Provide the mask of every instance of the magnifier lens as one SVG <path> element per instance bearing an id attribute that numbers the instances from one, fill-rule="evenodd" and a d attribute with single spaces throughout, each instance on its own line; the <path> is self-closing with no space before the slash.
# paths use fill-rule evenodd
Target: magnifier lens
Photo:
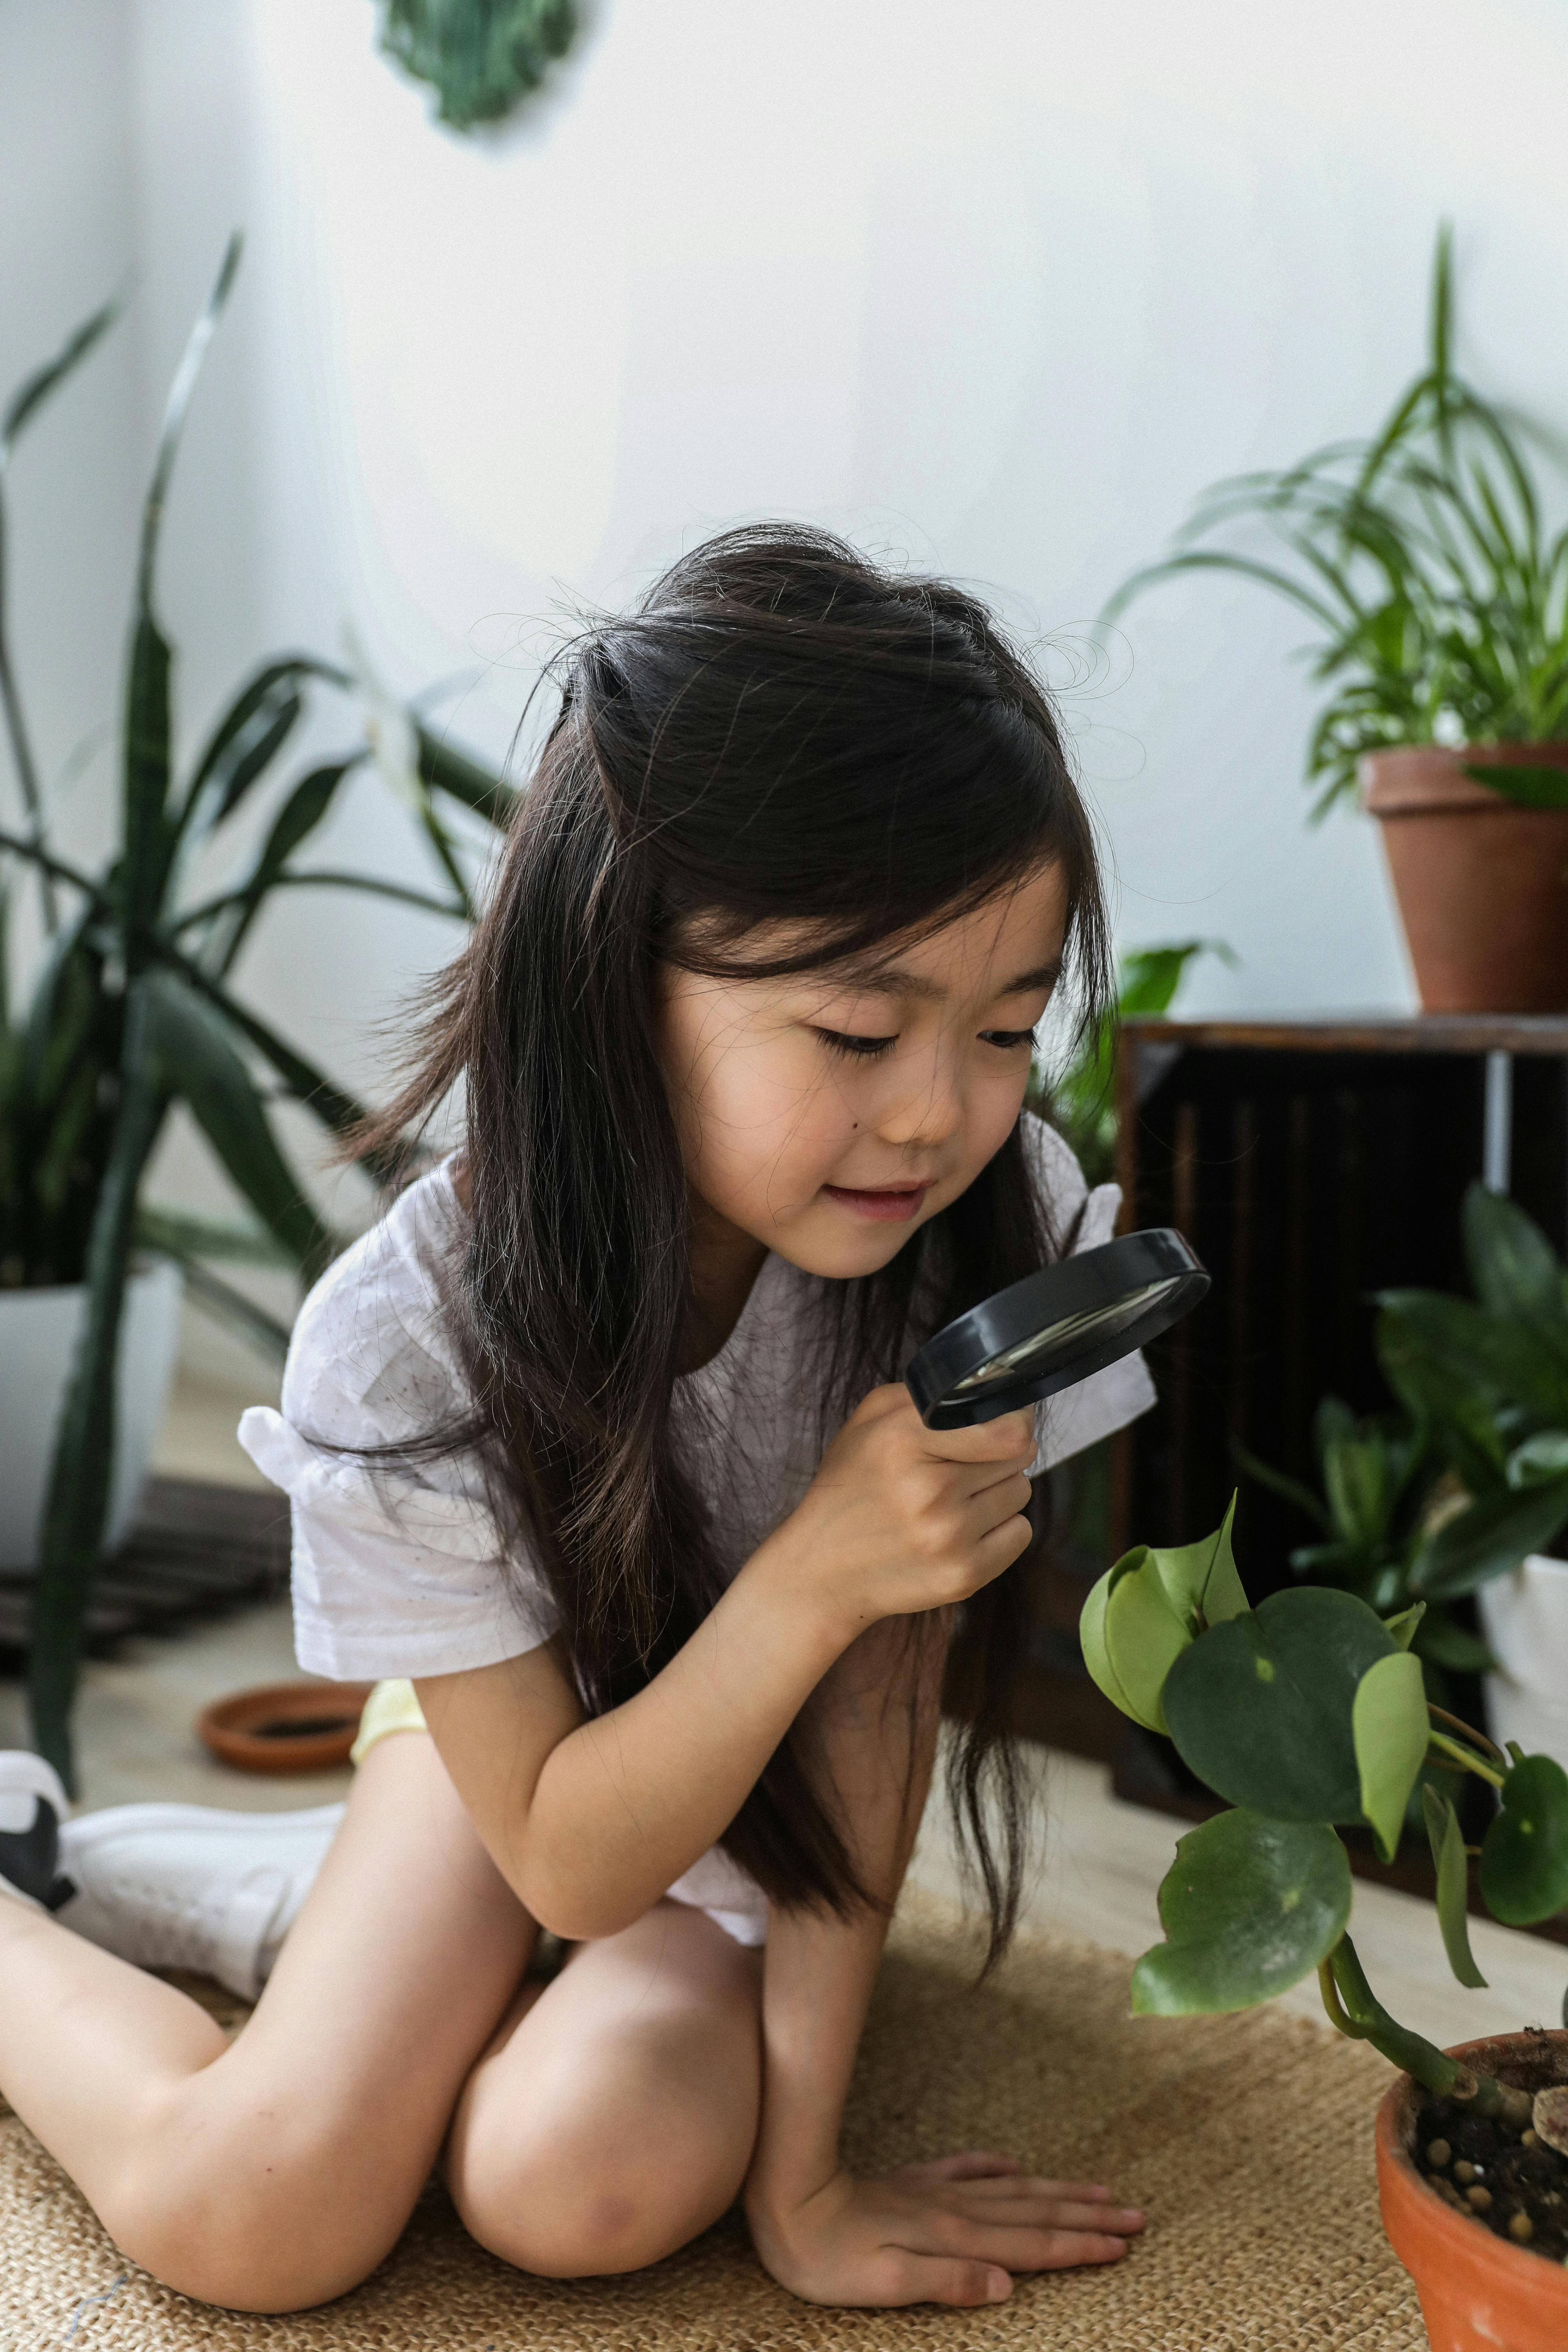
<path id="1" fill-rule="evenodd" d="M 1177 1286 L 1172 1281 L 1147 1283 L 1118 1302 L 1070 1315 L 1049 1325 L 1025 1340 L 998 1353 L 976 1371 L 954 1383 L 949 1393 L 955 1397 L 976 1393 L 1032 1369 L 1043 1370 L 1093 1339 L 1112 1339 L 1130 1328 L 1159 1299 L 1170 1295 Z"/>
<path id="2" fill-rule="evenodd" d="M 998 1293 L 938 1331 L 912 1358 L 906 1373 L 907 1386 L 928 1425 L 934 1428 L 963 1427 L 1044 1399 L 1080 1381 L 1159 1335 L 1203 1297 L 1210 1280 L 1185 1239 L 1172 1229 L 1139 1232 L 1066 1257 Z"/>

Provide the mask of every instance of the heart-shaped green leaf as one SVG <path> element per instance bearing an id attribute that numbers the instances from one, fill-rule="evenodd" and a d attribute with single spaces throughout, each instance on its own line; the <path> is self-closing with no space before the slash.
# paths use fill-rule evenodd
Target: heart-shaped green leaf
<path id="1" fill-rule="evenodd" d="M 1468 1861 L 1463 1835 L 1452 1801 L 1427 1782 L 1423 1788 L 1423 1807 L 1436 1874 L 1436 1901 L 1440 1929 L 1451 1969 L 1459 1983 L 1472 1989 L 1485 1989 L 1487 1982 L 1472 1957 L 1468 1927 Z"/>
<path id="2" fill-rule="evenodd" d="M 1170 1604 L 1194 1634 L 1205 1624 L 1211 1626 L 1246 1612 L 1250 1608 L 1235 1563 L 1231 1539 L 1237 1498 L 1234 1494 L 1223 1522 L 1215 1533 L 1184 1548 L 1150 1549 L 1149 1559 Z"/>
<path id="3" fill-rule="evenodd" d="M 1080 1647 L 1092 1679 L 1121 1711 L 1144 1727 L 1163 1733 L 1166 1728 L 1160 1696 L 1171 1665 L 1193 1640 L 1185 1619 L 1173 1608 L 1149 1549 L 1138 1547 L 1100 1579 L 1086 1601 L 1079 1623 Z"/>
<path id="4" fill-rule="evenodd" d="M 1280 1821 L 1356 1822 L 1362 1819 L 1361 1779 L 1352 1720 L 1356 1690 L 1370 1665 L 1396 1653 L 1394 1643 L 1376 1614 L 1352 1593 L 1310 1587 L 1274 1594 L 1255 1610 L 1211 1629 L 1173 1663 L 1162 1695 L 1166 1723 L 1183 1759 L 1205 1782 L 1229 1801 Z"/>
<path id="5" fill-rule="evenodd" d="M 1394 1860 L 1405 1816 L 1406 1808 L 1427 1750 L 1429 1724 L 1421 1663 L 1403 1648 L 1375 1661 L 1363 1676 L 1352 1701 L 1352 1738 L 1360 1776 L 1361 1809 L 1374 1832 L 1384 1861 Z"/>
<path id="6" fill-rule="evenodd" d="M 1518 1763 L 1503 1783 L 1500 1810 L 1489 1829 L 1482 1846 L 1479 1886 L 1493 1916 L 1509 1926 L 1530 1926 L 1568 1907 L 1568 1775 L 1552 1759 L 1536 1754 Z"/>
<path id="7" fill-rule="evenodd" d="M 1132 1973 L 1131 2007 L 1137 2014 L 1211 2013 L 1241 2010 L 1281 1993 L 1318 1966 L 1342 1936 L 1352 1901 L 1348 1858 L 1335 1832 L 1323 1825 L 1270 1821 L 1241 1809 L 1221 1814 L 1182 1838 L 1158 1898 L 1166 1942 L 1142 1956 Z"/>

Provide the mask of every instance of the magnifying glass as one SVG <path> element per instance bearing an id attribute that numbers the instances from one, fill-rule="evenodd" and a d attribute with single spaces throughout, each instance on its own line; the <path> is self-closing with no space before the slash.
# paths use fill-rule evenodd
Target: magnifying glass
<path id="1" fill-rule="evenodd" d="M 999 1292 L 940 1329 L 914 1356 L 904 1377 L 924 1422 L 931 1429 L 979 1424 L 1073 1386 L 1163 1333 L 1198 1304 L 1210 1288 L 1210 1277 L 1185 1240 L 1172 1228 L 1136 1232 L 1058 1262 Z"/>

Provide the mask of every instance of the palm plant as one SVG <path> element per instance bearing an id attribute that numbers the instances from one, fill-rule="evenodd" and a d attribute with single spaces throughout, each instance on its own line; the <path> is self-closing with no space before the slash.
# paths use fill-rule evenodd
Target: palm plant
<path id="1" fill-rule="evenodd" d="M 32 1640 L 31 1703 L 36 1743 L 70 1780 L 70 1721 L 85 1609 L 102 1540 L 114 1444 L 116 1344 L 133 1252 L 157 1250 L 180 1260 L 197 1298 L 279 1349 L 288 1334 L 213 1269 L 226 1257 L 270 1258 L 311 1279 L 338 1244 L 314 1209 L 268 1113 L 273 1097 L 303 1103 L 333 1138 L 351 1135 L 363 1108 L 233 992 L 234 968 L 265 907 L 284 888 L 353 888 L 465 920 L 473 909 L 448 807 L 501 824 L 513 794 L 412 720 L 406 786 L 442 880 L 437 893 L 342 870 L 299 867 L 295 856 L 331 812 L 344 781 L 373 756 L 365 741 L 290 782 L 225 887 L 202 897 L 193 887 L 194 865 L 251 816 L 313 688 L 353 691 L 348 672 L 305 654 L 289 654 L 260 667 L 232 701 L 187 776 L 176 773 L 172 731 L 173 652 L 155 614 L 154 581 L 160 527 L 174 458 L 201 364 L 239 265 L 236 237 L 175 375 L 143 511 L 123 712 L 118 839 L 100 873 L 89 874 L 58 855 L 5 635 L 4 509 L 0 507 L 0 703 L 22 803 L 22 825 L 0 829 L 0 852 L 36 877 L 47 939 L 31 998 L 14 1021 L 0 989 L 0 1284 L 85 1283 L 86 1310 L 62 1414 L 45 1510 Z M 250 1214 L 218 1224 L 143 1202 L 143 1174 L 172 1108 L 184 1102 Z M 0 481 L 22 431 L 111 325 L 113 307 L 100 310 L 16 393 L 0 422 Z"/>
<path id="2" fill-rule="evenodd" d="M 1282 596 L 1312 623 L 1317 638 L 1305 651 L 1311 679 L 1329 690 L 1310 738 L 1306 779 L 1316 790 L 1313 816 L 1353 794 L 1362 755 L 1411 744 L 1552 743 L 1568 734 L 1568 530 L 1551 534 L 1520 427 L 1454 372 L 1451 233 L 1445 226 L 1436 239 L 1426 362 L 1373 437 L 1332 443 L 1286 469 L 1252 472 L 1218 482 L 1202 494 L 1167 556 L 1132 574 L 1106 607 L 1109 620 L 1152 584 L 1184 574 L 1213 571 L 1256 583 Z M 1476 763 L 1465 772 L 1497 793 L 1535 807 L 1568 807 L 1568 772 L 1548 765 Z M 1258 527 L 1263 543 L 1199 544 L 1247 525 Z"/>

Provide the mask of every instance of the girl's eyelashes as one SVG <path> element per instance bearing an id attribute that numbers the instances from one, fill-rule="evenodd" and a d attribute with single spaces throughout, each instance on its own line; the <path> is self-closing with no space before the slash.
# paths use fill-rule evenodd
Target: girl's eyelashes
<path id="1" fill-rule="evenodd" d="M 870 1058 L 883 1054 L 897 1042 L 896 1035 L 879 1037 L 858 1036 L 818 1027 L 814 1033 L 833 1052 L 858 1058 Z"/>
<path id="2" fill-rule="evenodd" d="M 816 1027 L 814 1034 L 833 1052 L 855 1058 L 873 1058 L 883 1054 L 898 1042 L 895 1034 L 881 1037 L 856 1035 Z M 1014 1051 L 1026 1044 L 1032 1045 L 1035 1034 L 1032 1027 L 1015 1030 L 997 1030 L 980 1033 L 984 1041 L 1003 1051 Z"/>

